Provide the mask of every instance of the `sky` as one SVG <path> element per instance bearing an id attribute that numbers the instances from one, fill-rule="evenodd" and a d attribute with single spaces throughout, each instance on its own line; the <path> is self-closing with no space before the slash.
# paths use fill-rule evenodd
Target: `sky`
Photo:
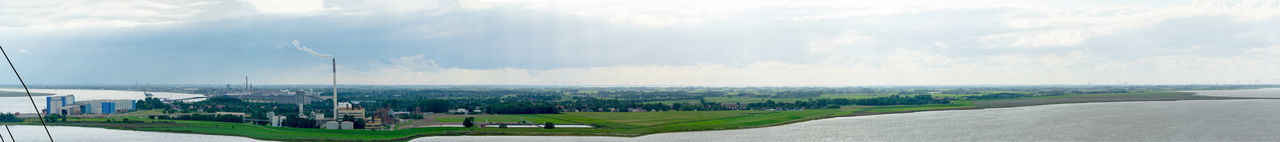
<path id="1" fill-rule="evenodd" d="M 330 57 L 337 59 L 338 84 L 415 85 L 650 85 L 701 86 L 856 86 L 879 85 L 1034 85 L 1061 84 L 1161 84 L 1280 83 L 1280 0 L 1228 0 L 1224 1 L 1152 0 L 1119 1 L 1103 0 L 920 0 L 916 1 L 852 0 L 697 0 L 369 0 L 365 1 L 279 0 L 201 1 L 168 0 L 46 0 L 42 1 L 0 1 L 0 29 L 0 42 L 29 84 L 241 84 L 246 76 L 255 84 L 330 84 Z M 4 75 L 1 79 L 17 84 L 15 77 Z"/>

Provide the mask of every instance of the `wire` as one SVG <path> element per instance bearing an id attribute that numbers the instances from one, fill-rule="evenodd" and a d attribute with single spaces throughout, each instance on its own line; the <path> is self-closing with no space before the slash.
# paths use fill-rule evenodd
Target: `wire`
<path id="1" fill-rule="evenodd" d="M 37 115 L 50 141 L 51 142 L 53 142 L 53 139 L 50 133 L 43 117 L 39 112 L 40 112 L 27 86 L 23 80 L 22 79 L 11 60 L 7 54 L 8 53 L 3 50 L 2 46 L 0 46 L 0 54 L 4 55 L 6 60 L 9 64 L 20 82 L 24 88 L 29 98 L 29 100 L 32 104 L 34 110 L 35 109 L 37 113 Z"/>
<path id="2" fill-rule="evenodd" d="M 6 129 L 6 130 L 10 136 L 11 140 L 16 142 L 16 139 L 15 138 L 8 126 L 10 125 L 4 125 Z M 2 139 L 1 137 L 0 139 Z"/>
<path id="3" fill-rule="evenodd" d="M 0 135 L 0 142 L 6 142 L 6 140 L 4 140 L 2 135 Z M 7 133 L 9 131 L 8 126 L 9 125 L 4 125 L 6 128 Z M 10 133 L 11 135 L 11 132 Z"/>

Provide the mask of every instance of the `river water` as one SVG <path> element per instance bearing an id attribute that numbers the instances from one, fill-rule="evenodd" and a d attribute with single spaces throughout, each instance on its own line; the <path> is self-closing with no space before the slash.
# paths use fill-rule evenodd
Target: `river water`
<path id="1" fill-rule="evenodd" d="M 823 119 L 773 127 L 746 129 L 655 134 L 632 138 L 622 137 L 574 136 L 446 136 L 418 138 L 412 141 L 575 141 L 589 142 L 600 141 L 657 141 L 712 142 L 767 141 L 1280 141 L 1280 108 L 1280 100 L 1213 100 L 1063 104 L 1007 108 L 972 110 L 937 111 Z M 56 141 L 256 141 L 241 137 L 153 132 L 146 132 L 75 127 L 51 127 Z M 1256 90 L 1222 91 L 1201 91 L 1201 95 L 1248 97 L 1280 97 L 1280 89 L 1261 89 Z M 10 126 L 18 141 L 42 141 L 47 139 L 39 126 Z M 10 138 L 8 134 L 1 133 L 6 139 Z"/>
<path id="2" fill-rule="evenodd" d="M 212 135 L 155 132 L 135 131 L 117 130 L 98 128 L 55 126 L 50 126 L 49 129 L 55 141 L 62 142 L 132 142 L 229 142 L 252 141 L 258 141 L 253 139 L 241 137 Z M 49 137 L 41 126 L 10 125 L 9 129 L 12 135 L 8 132 L 4 132 L 3 127 L 0 127 L 0 133 L 6 141 L 12 142 L 14 140 L 21 142 L 30 142 L 49 141 Z"/>
<path id="3" fill-rule="evenodd" d="M 753 141 L 1280 141 L 1280 104 L 1280 100 L 1196 100 L 1190 101 L 1130 102 L 1065 104 L 974 110 L 937 111 L 825 119 L 773 127 L 733 130 L 672 133 L 656 134 L 632 138 L 616 137 L 531 136 L 451 136 L 418 138 L 412 141 L 639 141 L 728 142 Z M 1271 97 L 1280 96 L 1280 89 L 1263 89 L 1257 90 L 1223 91 L 1206 91 L 1199 94 L 1212 96 Z"/>

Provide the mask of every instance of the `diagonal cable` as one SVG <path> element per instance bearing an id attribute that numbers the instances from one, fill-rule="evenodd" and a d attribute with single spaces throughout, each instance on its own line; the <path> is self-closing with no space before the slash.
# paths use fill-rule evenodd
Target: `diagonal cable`
<path id="1" fill-rule="evenodd" d="M 6 60 L 9 64 L 20 82 L 24 88 L 34 109 L 36 110 L 36 113 L 50 141 L 50 142 L 54 142 L 50 132 L 49 131 L 45 122 L 45 120 L 41 114 L 38 112 L 40 112 L 27 86 L 17 71 L 16 68 L 5 51 L 3 49 L 1 45 L 0 48 L 0 54 L 4 55 Z"/>

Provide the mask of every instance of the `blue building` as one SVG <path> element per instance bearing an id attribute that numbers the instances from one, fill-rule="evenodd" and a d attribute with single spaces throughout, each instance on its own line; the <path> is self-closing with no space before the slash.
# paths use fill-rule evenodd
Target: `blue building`
<path id="1" fill-rule="evenodd" d="M 65 96 L 54 96 L 46 97 L 46 107 L 45 114 L 51 114 L 56 113 L 66 115 L 66 114 L 75 113 L 74 110 L 70 110 L 66 109 L 69 104 L 73 104 L 75 100 L 75 95 L 67 95 Z"/>
<path id="2" fill-rule="evenodd" d="M 136 100 L 101 100 L 75 101 L 73 94 L 66 96 L 54 96 L 46 97 L 46 106 L 45 113 L 48 114 L 56 113 L 66 115 L 91 114 L 111 114 L 132 111 L 136 105 Z"/>

